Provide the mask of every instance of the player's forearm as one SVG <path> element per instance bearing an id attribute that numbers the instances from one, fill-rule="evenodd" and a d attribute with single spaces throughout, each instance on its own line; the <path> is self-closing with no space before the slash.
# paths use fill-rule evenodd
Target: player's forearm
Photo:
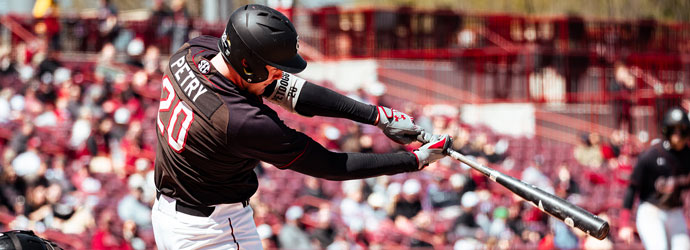
<path id="1" fill-rule="evenodd" d="M 295 109 L 299 114 L 307 116 L 322 116 L 346 118 L 358 122 L 368 124 L 374 124 L 378 115 L 376 106 L 360 102 L 329 89 L 312 83 L 306 82 L 298 99 Z"/>
<path id="2" fill-rule="evenodd" d="M 384 175 L 391 175 L 404 172 L 416 171 L 418 168 L 417 158 L 412 153 L 406 152 L 383 154 L 347 153 L 337 153 L 329 151 L 319 145 L 313 148 L 306 150 L 304 155 L 289 168 L 298 172 L 312 176 L 332 180 L 341 180 L 358 179 Z"/>

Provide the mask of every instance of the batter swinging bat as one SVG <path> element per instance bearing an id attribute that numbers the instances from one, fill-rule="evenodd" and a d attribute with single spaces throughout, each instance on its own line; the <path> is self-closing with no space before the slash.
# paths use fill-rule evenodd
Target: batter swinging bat
<path id="1" fill-rule="evenodd" d="M 608 234 L 610 228 L 608 222 L 591 213 L 556 196 L 542 190 L 533 185 L 528 184 L 491 168 L 484 166 L 473 161 L 461 154 L 451 149 L 448 149 L 447 155 L 468 165 L 491 179 L 491 180 L 500 184 L 531 203 L 542 211 L 562 221 L 568 226 L 578 228 L 587 234 L 596 238 L 602 241 Z M 429 141 L 424 139 L 424 131 L 417 139 L 421 141 Z"/>

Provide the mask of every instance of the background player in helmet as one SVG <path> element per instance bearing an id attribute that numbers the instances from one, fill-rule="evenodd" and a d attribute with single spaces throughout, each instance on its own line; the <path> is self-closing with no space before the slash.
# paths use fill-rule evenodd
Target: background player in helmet
<path id="1" fill-rule="evenodd" d="M 690 137 L 690 122 L 686 111 L 679 108 L 672 108 L 664 115 L 661 126 L 661 131 L 664 137 L 663 141 L 652 146 L 640 155 L 631 177 L 630 184 L 626 192 L 623 206 L 625 210 L 621 214 L 621 221 L 622 227 L 619 234 L 623 239 L 630 241 L 633 236 L 633 231 L 628 222 L 636 194 L 639 194 L 640 204 L 637 210 L 636 221 L 637 231 L 646 249 L 690 249 L 690 239 L 688 235 L 686 218 L 683 214 L 683 207 L 682 192 L 690 187 L 690 149 L 687 142 Z"/>
<path id="2" fill-rule="evenodd" d="M 157 123 L 158 141 L 155 169 L 155 182 L 158 193 L 152 212 L 152 221 L 157 244 L 160 249 L 260 249 L 261 243 L 247 202 L 259 185 L 253 170 L 261 160 L 282 169 L 289 169 L 312 176 L 334 180 L 344 180 L 420 170 L 430 163 L 443 157 L 451 142 L 450 136 L 430 135 L 429 142 L 413 152 L 383 154 L 337 153 L 328 151 L 309 137 L 286 126 L 272 109 L 264 104 L 262 97 L 300 115 L 340 117 L 380 127 L 387 136 L 400 143 L 411 143 L 422 132 L 407 114 L 388 108 L 361 103 L 292 75 L 306 68 L 306 63 L 297 52 L 299 46 L 297 33 L 288 19 L 277 11 L 261 5 L 248 5 L 238 9 L 232 14 L 221 39 L 205 36 L 192 39 L 171 56 L 164 78 Z"/>

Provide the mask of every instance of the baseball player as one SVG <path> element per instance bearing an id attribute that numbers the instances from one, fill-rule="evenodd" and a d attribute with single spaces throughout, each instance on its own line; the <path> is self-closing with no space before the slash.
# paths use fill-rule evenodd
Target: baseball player
<path id="1" fill-rule="evenodd" d="M 639 194 L 640 202 L 637 210 L 636 223 L 638 233 L 646 249 L 674 250 L 683 249 L 690 249 L 690 238 L 688 234 L 686 220 L 683 214 L 682 192 L 690 187 L 690 149 L 687 142 L 690 137 L 690 122 L 686 112 L 678 108 L 672 108 L 664 115 L 661 128 L 664 137 L 663 141 L 652 146 L 640 155 L 633 171 L 624 199 L 621 221 L 622 226 L 618 235 L 630 242 L 633 236 L 633 230 L 628 224 L 630 214 L 636 194 Z"/>
<path id="2" fill-rule="evenodd" d="M 415 151 L 383 154 L 345 153 L 331 152 L 304 134 L 286 126 L 264 100 L 272 102 L 292 112 L 305 116 L 324 116 L 345 118 L 359 122 L 378 126 L 390 138 L 400 143 L 410 143 L 422 132 L 409 115 L 389 108 L 361 103 L 323 87 L 308 82 L 293 75 L 306 68 L 306 62 L 297 52 L 299 48 L 298 36 L 291 22 L 276 10 L 260 5 L 246 5 L 233 12 L 221 38 L 202 36 L 189 41 L 170 57 L 164 76 L 157 122 L 158 141 L 155 168 L 155 183 L 158 193 L 152 211 L 152 221 L 156 243 L 160 249 L 262 249 L 248 200 L 257 191 L 258 181 L 253 170 L 261 160 L 282 169 L 288 169 L 312 176 L 332 180 L 354 179 L 416 171 L 441 158 L 452 142 L 448 135 L 428 135 L 429 142 Z"/>

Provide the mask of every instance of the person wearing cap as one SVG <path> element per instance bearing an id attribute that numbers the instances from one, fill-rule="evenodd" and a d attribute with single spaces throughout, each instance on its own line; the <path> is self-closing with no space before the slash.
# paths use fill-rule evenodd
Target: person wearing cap
<path id="1" fill-rule="evenodd" d="M 407 219 L 410 219 L 418 214 L 422 210 L 422 206 L 420 198 L 421 184 L 418 180 L 414 179 L 408 179 L 403 183 L 402 188 L 402 192 L 400 198 L 395 202 L 393 214 L 391 219 L 395 220 L 400 219 L 397 217 L 401 216 Z"/>
<path id="2" fill-rule="evenodd" d="M 475 206 L 480 202 L 479 196 L 473 191 L 466 191 L 462 196 L 461 201 L 462 213 L 456 219 L 453 224 L 454 235 L 459 238 L 468 237 L 473 237 L 477 231 L 481 229 L 475 218 Z"/>
<path id="3" fill-rule="evenodd" d="M 157 146 L 155 168 L 155 183 L 157 190 L 157 198 L 152 209 L 152 223 L 158 249 L 262 249 L 261 243 L 248 200 L 257 191 L 258 181 L 253 169 L 262 161 L 281 169 L 287 169 L 315 177 L 336 180 L 358 179 L 420 170 L 429 164 L 441 158 L 452 142 L 448 135 L 430 135 L 414 124 L 410 116 L 394 109 L 362 103 L 293 75 L 305 69 L 307 64 L 299 54 L 299 37 L 290 20 L 278 11 L 265 6 L 252 4 L 241 7 L 233 12 L 221 37 L 201 36 L 187 42 L 171 56 L 165 68 L 157 121 Z M 272 108 L 266 105 L 267 100 L 284 109 L 307 117 L 316 116 L 336 117 L 377 126 L 392 140 L 404 144 L 420 139 L 428 142 L 412 152 L 402 152 L 382 154 L 366 153 L 343 153 L 329 151 L 306 135 L 285 125 Z"/>

